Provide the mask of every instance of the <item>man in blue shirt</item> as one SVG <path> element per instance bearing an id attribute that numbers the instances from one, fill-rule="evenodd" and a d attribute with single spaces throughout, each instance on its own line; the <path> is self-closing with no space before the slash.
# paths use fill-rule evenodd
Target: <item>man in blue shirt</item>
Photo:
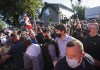
<path id="1" fill-rule="evenodd" d="M 11 58 L 14 58 L 15 62 L 16 60 L 16 65 L 18 68 L 18 70 L 20 70 L 24 68 L 23 56 L 25 51 L 26 51 L 26 49 L 24 45 L 20 40 L 20 38 L 18 34 L 11 34 L 11 40 L 12 40 L 14 44 L 11 48 L 8 53 L 6 53 L 0 61 L 0 63 L 4 63 L 6 61 Z"/>

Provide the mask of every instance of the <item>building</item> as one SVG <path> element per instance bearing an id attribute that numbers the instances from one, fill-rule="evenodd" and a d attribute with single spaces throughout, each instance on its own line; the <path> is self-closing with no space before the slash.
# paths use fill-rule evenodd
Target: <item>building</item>
<path id="1" fill-rule="evenodd" d="M 46 3 L 45 1 L 45 5 L 44 8 L 43 8 L 40 16 L 40 20 L 44 22 L 42 23 L 50 23 L 51 24 L 55 23 L 59 23 L 62 21 L 60 20 L 65 20 L 69 18 L 73 15 L 74 11 L 71 9 L 61 4 L 54 4 Z"/>
<path id="2" fill-rule="evenodd" d="M 100 19 L 100 6 L 97 7 L 91 8 L 89 8 L 85 9 L 85 18 L 88 19 Z"/>

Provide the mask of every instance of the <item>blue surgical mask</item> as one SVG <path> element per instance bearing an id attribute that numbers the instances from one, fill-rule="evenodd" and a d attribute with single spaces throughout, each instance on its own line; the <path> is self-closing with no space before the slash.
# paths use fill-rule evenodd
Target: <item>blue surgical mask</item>
<path id="1" fill-rule="evenodd" d="M 69 59 L 66 55 L 66 60 L 69 66 L 69 67 L 74 68 L 78 67 L 80 65 L 79 60 L 75 59 Z"/>

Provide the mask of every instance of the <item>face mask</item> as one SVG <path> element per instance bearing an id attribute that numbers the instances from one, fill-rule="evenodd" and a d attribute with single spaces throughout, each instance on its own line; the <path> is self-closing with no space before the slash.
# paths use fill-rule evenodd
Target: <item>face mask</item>
<path id="1" fill-rule="evenodd" d="M 69 67 L 74 68 L 78 67 L 80 64 L 77 59 L 68 59 L 67 55 L 66 57 L 66 60 L 69 66 Z"/>
<path id="2" fill-rule="evenodd" d="M 61 34 L 57 34 L 55 35 L 59 38 L 61 38 L 62 35 Z"/>
<path id="3" fill-rule="evenodd" d="M 43 42 L 48 42 L 49 40 L 49 38 L 47 38 L 43 40 L 45 41 Z"/>

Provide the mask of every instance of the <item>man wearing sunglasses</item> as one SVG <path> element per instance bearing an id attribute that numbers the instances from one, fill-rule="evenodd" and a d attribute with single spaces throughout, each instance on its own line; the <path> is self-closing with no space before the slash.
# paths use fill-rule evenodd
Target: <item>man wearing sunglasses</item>
<path id="1" fill-rule="evenodd" d="M 50 31 L 48 29 L 44 29 L 46 30 L 43 30 L 43 43 L 41 47 L 42 48 L 42 52 L 44 61 L 44 70 L 53 70 L 55 64 L 57 60 L 57 56 L 58 52 L 57 45 L 51 37 Z"/>

